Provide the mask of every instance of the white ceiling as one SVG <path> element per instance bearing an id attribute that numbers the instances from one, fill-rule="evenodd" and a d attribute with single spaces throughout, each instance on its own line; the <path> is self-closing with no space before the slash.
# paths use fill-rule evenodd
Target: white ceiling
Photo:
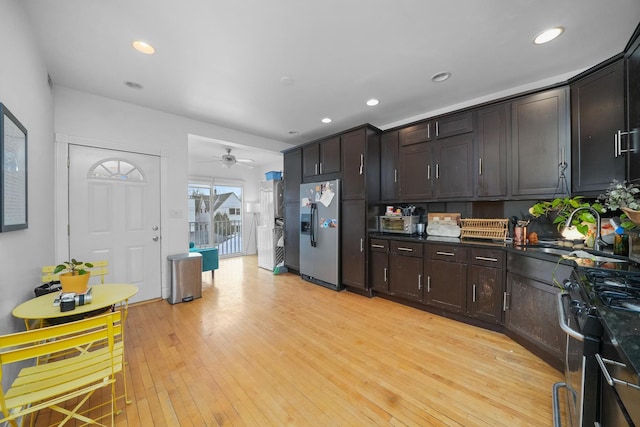
<path id="1" fill-rule="evenodd" d="M 287 0 L 187 0 L 167 2 L 152 0 L 24 0 L 25 8 L 42 49 L 49 73 L 56 84 L 196 119 L 295 145 L 368 122 L 383 129 L 434 112 L 445 111 L 477 99 L 490 98 L 538 82 L 551 82 L 594 65 L 623 50 L 640 19 L 640 0 L 325 0 L 321 1 Z M 547 45 L 535 46 L 531 41 L 541 30 L 560 25 L 567 29 L 561 37 Z M 131 48 L 131 41 L 142 39 L 156 47 L 156 55 L 143 55 Z M 432 74 L 449 70 L 453 76 L 443 84 L 430 82 Z M 381 101 L 377 107 L 367 107 L 364 102 L 373 96 Z M 124 85 L 125 80 L 141 84 L 142 91 Z M 326 126 L 319 121 L 328 115 L 334 121 Z M 283 85 L 282 77 L 291 77 L 293 84 Z M 223 141 L 239 144 L 243 141 Z"/>

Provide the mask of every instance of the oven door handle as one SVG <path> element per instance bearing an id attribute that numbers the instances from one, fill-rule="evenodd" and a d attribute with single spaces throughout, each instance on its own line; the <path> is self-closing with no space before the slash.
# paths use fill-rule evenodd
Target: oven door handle
<path id="1" fill-rule="evenodd" d="M 640 390 L 640 386 L 628 382 L 611 376 L 611 375 L 606 366 L 608 364 L 624 368 L 628 367 L 625 364 L 612 360 L 604 358 L 598 353 L 596 353 L 595 357 L 601 369 L 603 375 L 606 381 L 609 385 L 613 387 L 617 384 L 623 385 L 635 389 Z"/>
<path id="2" fill-rule="evenodd" d="M 564 308 L 563 299 L 565 296 L 569 297 L 569 294 L 565 292 L 561 292 L 557 294 L 558 314 L 559 325 L 564 332 L 568 335 L 580 341 L 584 342 L 584 335 L 578 332 L 570 327 L 567 322 L 567 316 Z"/>

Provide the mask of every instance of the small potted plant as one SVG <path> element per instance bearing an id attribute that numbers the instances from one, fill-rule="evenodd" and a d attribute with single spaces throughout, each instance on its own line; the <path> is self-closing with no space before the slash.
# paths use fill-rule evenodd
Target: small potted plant
<path id="1" fill-rule="evenodd" d="M 628 218 L 628 221 L 623 221 L 622 227 L 626 229 L 633 228 L 640 223 L 640 188 L 634 184 L 630 184 L 625 181 L 620 182 L 614 179 L 607 189 L 605 193 L 599 196 L 599 200 L 602 200 L 605 207 L 611 211 L 620 210 L 624 212 L 620 219 Z"/>
<path id="2" fill-rule="evenodd" d="M 54 270 L 54 274 L 60 273 L 60 281 L 63 293 L 72 293 L 81 294 L 87 291 L 90 272 L 86 269 L 94 267 L 92 263 L 79 261 L 73 258 L 69 261 L 66 261 L 56 266 Z"/>

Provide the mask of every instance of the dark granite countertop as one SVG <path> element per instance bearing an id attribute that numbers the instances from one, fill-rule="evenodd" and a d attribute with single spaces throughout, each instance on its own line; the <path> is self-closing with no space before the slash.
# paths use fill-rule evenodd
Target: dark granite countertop
<path id="1" fill-rule="evenodd" d="M 603 325 L 627 365 L 633 368 L 637 375 L 637 381 L 640 386 L 640 313 L 617 309 L 612 309 L 604 305 L 596 295 L 594 301 Z M 543 252 L 541 248 L 553 246 L 547 245 L 515 246 L 510 243 L 491 241 L 473 240 L 445 237 L 391 234 L 387 233 L 370 233 L 371 238 L 427 243 L 431 242 L 440 243 L 458 244 L 471 247 L 481 247 L 502 248 L 506 251 L 555 262 L 559 261 L 562 256 L 558 254 Z M 562 259 L 562 263 L 585 269 L 595 268 L 640 273 L 640 265 L 624 257 L 617 257 L 627 261 L 622 263 L 604 262 L 595 262 L 585 259 Z M 602 256 L 613 257 L 607 253 L 595 253 Z M 569 251 L 573 249 L 563 248 Z"/>

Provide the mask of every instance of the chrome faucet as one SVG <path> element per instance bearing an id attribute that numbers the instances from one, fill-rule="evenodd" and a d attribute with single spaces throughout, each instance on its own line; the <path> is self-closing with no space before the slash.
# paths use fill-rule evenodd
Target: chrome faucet
<path id="1" fill-rule="evenodd" d="M 565 223 L 565 227 L 570 227 L 574 216 L 577 212 L 583 210 L 587 210 L 591 212 L 595 216 L 596 220 L 596 235 L 594 241 L 594 250 L 601 251 L 606 244 L 601 237 L 601 218 L 599 212 L 592 207 L 579 207 L 572 212 Z"/>

